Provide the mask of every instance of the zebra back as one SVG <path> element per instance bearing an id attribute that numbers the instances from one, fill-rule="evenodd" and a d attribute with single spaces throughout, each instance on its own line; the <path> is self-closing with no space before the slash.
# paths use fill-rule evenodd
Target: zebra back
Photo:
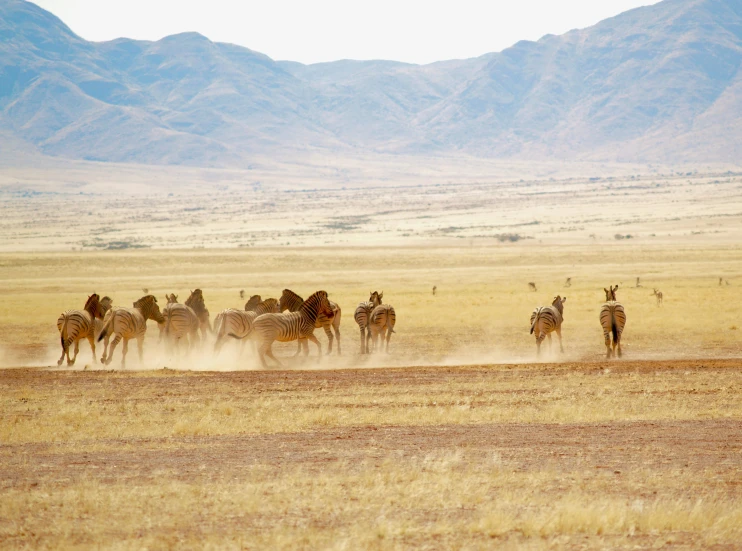
<path id="1" fill-rule="evenodd" d="M 61 346 L 66 350 L 70 345 L 76 341 L 91 335 L 94 328 L 93 318 L 89 312 L 78 310 L 67 310 L 58 317 L 57 323 L 57 327 L 60 333 Z"/>
<path id="2" fill-rule="evenodd" d="M 217 315 L 214 326 L 214 331 L 219 339 L 227 335 L 241 339 L 246 337 L 252 332 L 254 321 L 257 317 L 256 312 L 247 312 L 243 310 L 230 308 L 224 310 Z"/>
<path id="3" fill-rule="evenodd" d="M 290 312 L 294 312 L 300 309 L 304 302 L 303 298 L 294 292 L 288 289 L 284 289 L 281 296 L 279 300 L 279 311 L 282 312 L 286 310 Z"/>
<path id="4" fill-rule="evenodd" d="M 179 338 L 187 334 L 191 334 L 197 331 L 199 327 L 199 321 L 197 316 L 194 311 L 190 307 L 183 304 L 171 304 L 166 308 L 165 323 L 165 335 Z"/>
<path id="5" fill-rule="evenodd" d="M 623 332 L 626 321 L 626 316 L 624 308 L 622 304 L 616 301 L 608 301 L 601 307 L 600 316 L 600 322 L 604 332 L 604 334 L 612 333 L 614 340 Z"/>
<path id="6" fill-rule="evenodd" d="M 369 326 L 374 330 L 380 330 L 387 328 L 392 332 L 394 332 L 394 327 L 396 323 L 396 313 L 394 307 L 388 304 L 381 304 L 373 309 L 370 315 L 369 322 Z"/>
<path id="7" fill-rule="evenodd" d="M 250 297 L 250 298 L 246 303 L 244 309 L 246 311 L 255 311 L 255 307 L 260 303 L 262 302 L 262 299 L 260 295 L 254 295 Z"/>

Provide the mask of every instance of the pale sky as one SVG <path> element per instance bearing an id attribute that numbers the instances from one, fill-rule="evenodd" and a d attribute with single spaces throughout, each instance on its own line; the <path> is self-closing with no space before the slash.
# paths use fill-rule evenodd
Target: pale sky
<path id="1" fill-rule="evenodd" d="M 168 35 L 188 31 L 197 31 L 214 41 L 235 43 L 263 53 L 274 59 L 311 63 L 344 59 L 383 59 L 422 63 L 448 59 L 473 57 L 503 49 L 522 39 L 536 40 L 546 34 L 560 34 L 575 28 L 582 28 L 632 8 L 655 3 L 651 0 L 461 0 L 452 1 L 398 0 L 355 1 L 351 0 L 207 0 L 35 0 L 37 4 L 58 16 L 79 35 L 88 40 L 99 41 L 122 37 L 155 40 Z"/>

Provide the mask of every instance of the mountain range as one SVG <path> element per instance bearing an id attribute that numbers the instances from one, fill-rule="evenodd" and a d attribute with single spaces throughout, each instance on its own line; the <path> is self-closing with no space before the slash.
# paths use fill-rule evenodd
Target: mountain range
<path id="1" fill-rule="evenodd" d="M 258 153 L 285 157 L 301 153 L 345 154 L 356 151 L 429 155 L 458 153 L 499 158 L 627 161 L 638 162 L 738 162 L 741 157 L 742 117 L 742 0 L 665 0 L 559 36 L 548 35 L 536 42 L 522 41 L 505 50 L 476 58 L 416 65 L 390 61 L 341 61 L 309 65 L 273 59 L 244 47 L 211 41 L 198 33 L 183 33 L 152 42 L 122 38 L 107 42 L 89 42 L 76 35 L 54 15 L 25 0 L 0 0 L 0 149 L 26 145 L 46 155 L 103 161 L 210 166 L 244 166 Z"/>

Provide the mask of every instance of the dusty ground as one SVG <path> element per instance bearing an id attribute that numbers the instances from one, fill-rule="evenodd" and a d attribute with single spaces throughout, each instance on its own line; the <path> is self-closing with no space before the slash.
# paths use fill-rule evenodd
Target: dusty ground
<path id="1" fill-rule="evenodd" d="M 87 547 L 155 548 L 181 546 L 216 548 L 294 547 L 365 548 L 413 546 L 432 549 L 489 547 L 493 544 L 539 548 L 737 548 L 742 535 L 742 364 L 737 360 L 600 363 L 362 370 L 201 373 L 164 371 L 129 373 L 51 371 L 18 369 L 0 371 L 2 417 L 0 543 L 4 548 Z"/>

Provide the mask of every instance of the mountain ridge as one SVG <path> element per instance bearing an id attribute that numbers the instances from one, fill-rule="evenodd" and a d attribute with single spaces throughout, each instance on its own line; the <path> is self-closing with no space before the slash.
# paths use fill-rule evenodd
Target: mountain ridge
<path id="1" fill-rule="evenodd" d="M 356 151 L 429 155 L 455 151 L 486 157 L 582 160 L 735 162 L 739 157 L 738 138 L 742 129 L 742 0 L 668 0 L 622 13 L 588 28 L 517 43 L 503 51 L 472 58 L 419 65 L 390 61 L 340 61 L 309 65 L 273 59 L 245 47 L 213 41 L 192 31 L 149 42 L 124 38 L 103 42 L 86 42 L 54 15 L 25 0 L 0 0 L 0 139 L 11 134 L 49 155 L 104 161 L 215 166 L 241 166 L 257 153 L 290 156 L 302 151 L 342 154 Z"/>

